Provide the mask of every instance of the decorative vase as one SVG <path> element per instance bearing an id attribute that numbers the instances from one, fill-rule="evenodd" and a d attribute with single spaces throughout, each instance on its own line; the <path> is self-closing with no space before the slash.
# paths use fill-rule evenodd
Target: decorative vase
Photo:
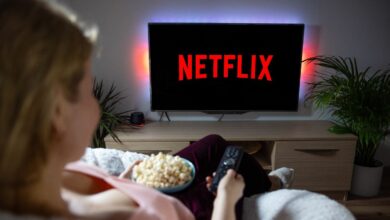
<path id="1" fill-rule="evenodd" d="M 373 167 L 368 167 L 354 164 L 354 168 L 352 182 L 351 193 L 358 196 L 370 197 L 378 195 L 380 188 L 382 178 L 383 168 L 383 163 L 379 162 L 380 164 L 379 166 Z"/>

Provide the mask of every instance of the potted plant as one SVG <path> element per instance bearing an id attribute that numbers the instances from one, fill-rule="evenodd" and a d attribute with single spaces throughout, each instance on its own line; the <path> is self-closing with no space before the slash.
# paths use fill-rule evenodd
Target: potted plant
<path id="1" fill-rule="evenodd" d="M 113 82 L 107 91 L 105 90 L 103 80 L 97 81 L 95 77 L 93 87 L 93 92 L 99 103 L 101 111 L 101 117 L 97 128 L 94 135 L 93 140 L 92 147 L 97 148 L 104 148 L 106 147 L 104 139 L 107 135 L 111 135 L 113 139 L 117 142 L 121 143 L 121 141 L 113 131 L 115 127 L 122 123 L 124 123 L 126 119 L 125 116 L 129 111 L 118 112 L 116 109 L 117 104 L 125 98 L 117 91 Z"/>
<path id="2" fill-rule="evenodd" d="M 381 142 L 385 136 L 389 134 L 390 116 L 390 69 L 380 69 L 372 72 L 370 66 L 362 70 L 359 69 L 355 58 L 347 58 L 331 56 L 317 56 L 306 59 L 303 62 L 313 63 L 321 68 L 316 73 L 319 81 L 309 83 L 309 91 L 306 97 L 306 101 L 312 101 L 315 108 L 324 110 L 329 113 L 334 124 L 329 130 L 332 132 L 340 134 L 345 133 L 350 133 L 357 136 L 357 141 L 354 164 L 355 162 L 351 193 L 363 196 L 373 196 L 378 194 L 382 177 L 383 163 L 375 159 L 375 154 Z"/>

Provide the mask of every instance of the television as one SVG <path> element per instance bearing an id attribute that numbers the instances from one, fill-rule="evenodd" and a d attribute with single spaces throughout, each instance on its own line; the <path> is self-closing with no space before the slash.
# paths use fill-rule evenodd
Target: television
<path id="1" fill-rule="evenodd" d="M 299 91 L 304 28 L 304 24 L 214 23 L 148 23 L 150 76 L 151 90 L 151 111 L 197 111 L 213 113 L 240 113 L 252 111 L 297 111 L 299 102 Z"/>

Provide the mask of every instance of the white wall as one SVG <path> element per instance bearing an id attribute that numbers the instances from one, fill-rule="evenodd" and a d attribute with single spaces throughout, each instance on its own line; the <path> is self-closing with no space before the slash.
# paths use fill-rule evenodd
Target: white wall
<path id="1" fill-rule="evenodd" d="M 249 22 L 302 23 L 306 24 L 305 45 L 309 47 L 309 55 L 326 55 L 355 56 L 362 67 L 369 65 L 376 67 L 381 67 L 390 64 L 390 0 L 240 0 L 198 0 L 194 1 L 182 0 L 144 0 L 140 1 L 120 0 L 63 0 L 80 15 L 82 19 L 95 23 L 99 26 L 100 32 L 98 46 L 100 57 L 94 60 L 94 74 L 99 77 L 109 82 L 115 82 L 127 97 L 121 109 L 131 109 L 144 112 L 149 119 L 158 119 L 157 113 L 150 112 L 149 95 L 149 84 L 147 72 L 142 68 L 143 52 L 147 50 L 147 22 Z M 225 120 L 275 120 L 316 119 L 320 117 L 318 113 L 312 111 L 301 103 L 298 113 L 249 113 L 242 115 L 225 116 Z M 170 113 L 171 118 L 175 120 L 216 120 L 219 116 L 193 112 L 187 113 Z M 390 146 L 382 149 L 390 155 Z"/>
<path id="2" fill-rule="evenodd" d="M 62 0 L 78 13 L 82 19 L 96 23 L 100 30 L 98 49 L 101 53 L 100 58 L 94 61 L 94 71 L 95 75 L 110 82 L 115 82 L 127 97 L 123 109 L 129 108 L 142 111 L 150 118 L 157 118 L 157 113 L 150 113 L 149 94 L 149 83 L 147 74 L 140 68 L 142 59 L 134 58 L 143 56 L 142 51 L 147 51 L 147 23 L 152 21 L 185 22 L 279 22 L 304 23 L 306 27 L 305 44 L 310 44 L 312 55 L 321 54 L 327 55 L 356 56 L 361 66 L 371 65 L 379 67 L 390 63 L 390 0 L 272 0 L 243 0 L 239 1 L 233 0 L 218 1 L 204 0 L 189 1 L 183 0 L 144 0 L 140 1 L 120 0 Z M 252 113 L 236 116 L 227 116 L 227 119 L 305 119 L 318 118 L 317 114 L 313 114 L 301 105 L 298 113 Z M 171 117 L 182 120 L 207 119 L 212 120 L 219 116 L 210 116 L 200 113 L 170 113 Z"/>

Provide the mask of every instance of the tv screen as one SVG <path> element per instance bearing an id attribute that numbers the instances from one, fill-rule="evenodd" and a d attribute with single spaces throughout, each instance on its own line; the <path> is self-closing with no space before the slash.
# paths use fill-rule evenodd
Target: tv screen
<path id="1" fill-rule="evenodd" d="M 151 111 L 194 111 L 217 112 L 278 111 L 296 111 L 298 107 L 304 24 L 263 24 L 211 23 L 148 23 L 151 90 Z"/>

